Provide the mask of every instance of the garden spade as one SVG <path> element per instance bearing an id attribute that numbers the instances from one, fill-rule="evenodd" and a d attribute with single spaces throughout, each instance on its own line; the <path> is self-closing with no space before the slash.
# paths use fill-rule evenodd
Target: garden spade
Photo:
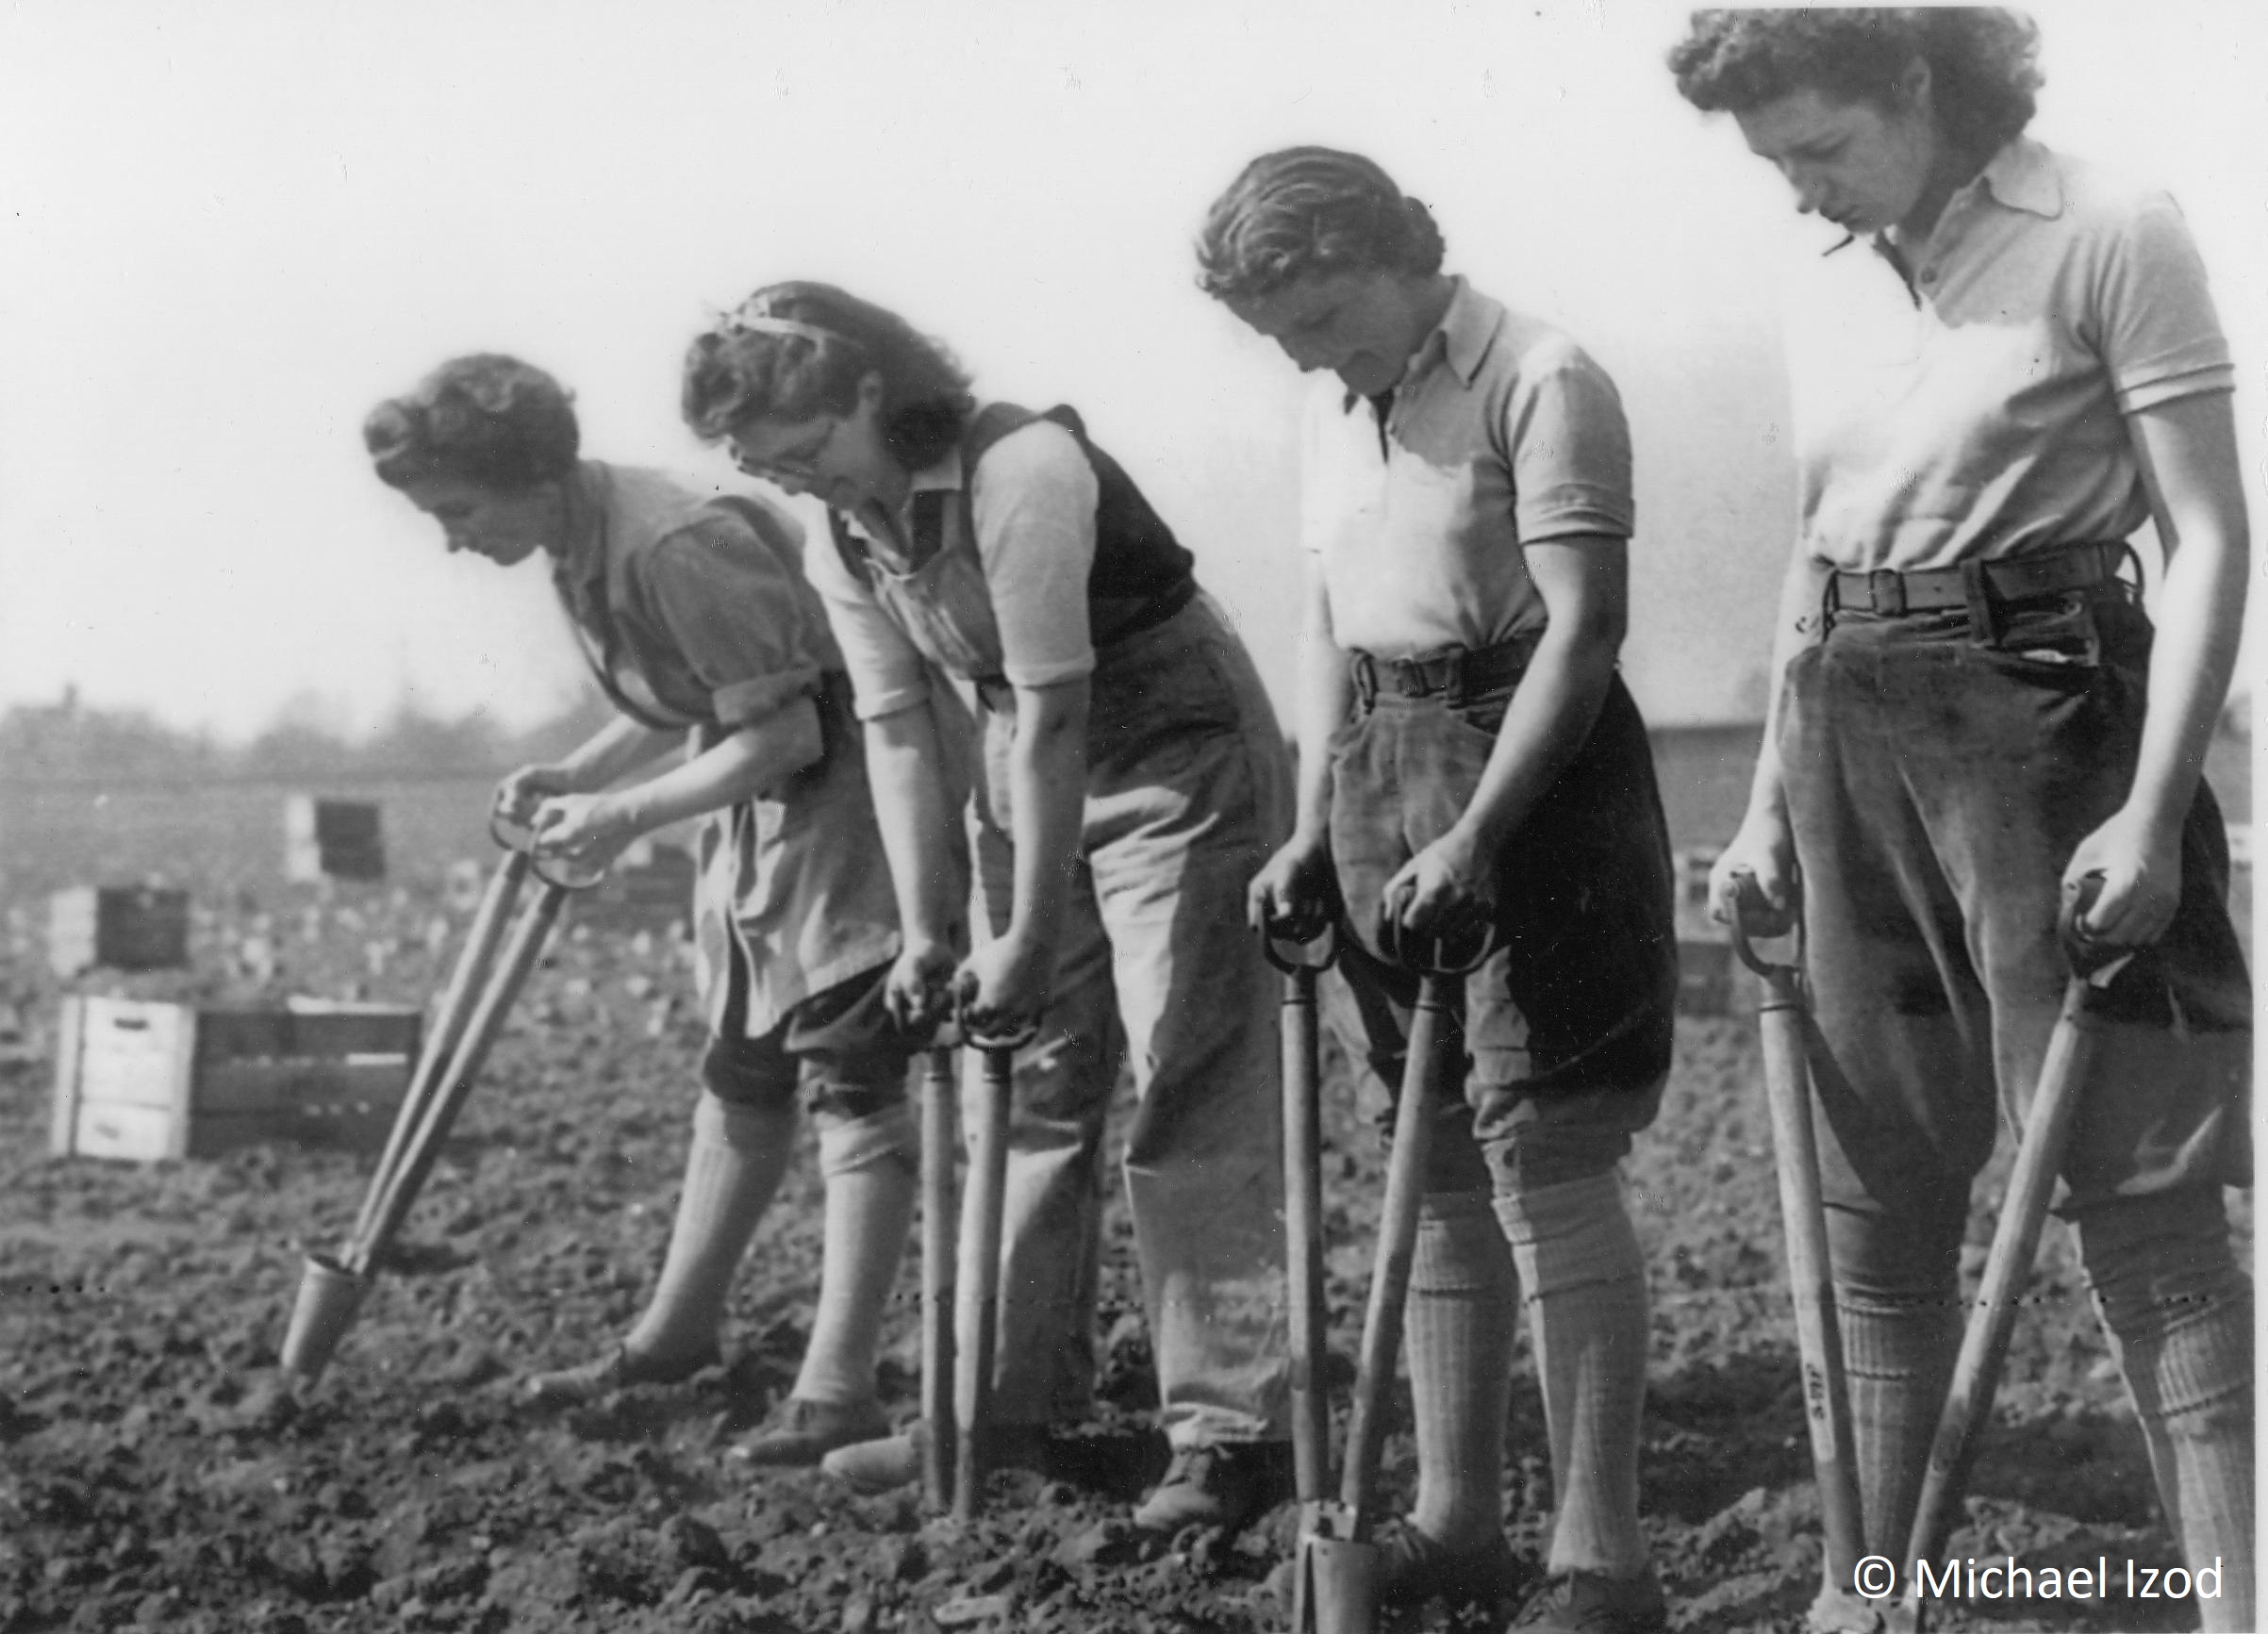
<path id="1" fill-rule="evenodd" d="M 415 1201 L 512 1005 L 540 958 L 569 893 L 598 883 L 599 874 L 555 876 L 500 831 L 498 837 L 510 852 L 495 872 L 450 983 L 431 1043 L 422 1054 L 347 1246 L 339 1256 L 308 1255 L 280 1358 L 284 1371 L 310 1385 L 318 1378 L 354 1320 L 371 1283 L 375 1264 Z M 538 897 L 523 909 L 505 942 L 503 928 L 529 871 L 543 883 Z"/>
<path id="2" fill-rule="evenodd" d="M 1772 1128 L 1790 1290 L 1796 1316 L 1804 1406 L 1822 1510 L 1827 1582 L 1839 1588 L 1849 1585 L 1864 1549 L 1864 1531 L 1852 1441 L 1849 1397 L 1835 1307 L 1813 1114 L 1807 1042 L 1808 1017 L 1801 968 L 1801 919 L 1795 924 L 1795 950 L 1790 963 L 1768 962 L 1753 949 L 1749 933 L 1759 901 L 1750 887 L 1739 892 L 1730 933 L 1738 956 L 1763 983 L 1758 1018 Z"/>
<path id="3" fill-rule="evenodd" d="M 958 1223 L 955 1178 L 955 1155 L 959 1137 L 954 1050 L 941 1044 L 925 1052 L 920 1093 L 921 1173 L 920 1177 L 922 1294 L 921 1319 L 921 1410 L 931 1432 L 922 1443 L 922 1482 L 924 1502 L 933 1512 L 942 1511 L 952 1499 L 954 1441 L 943 1428 L 954 1421 L 954 1312 Z"/>
<path id="4" fill-rule="evenodd" d="M 2090 941 L 2079 924 L 2102 886 L 2100 876 L 2089 874 L 2063 909 L 2058 928 L 2070 971 L 2059 1017 L 2049 1039 L 1980 1281 L 1976 1307 L 1967 1321 L 1948 1394 L 1940 1416 L 1906 1552 L 1907 1605 L 1915 1631 L 1925 1626 L 1926 1601 L 1919 1592 L 1918 1562 L 1936 1560 L 1949 1540 L 1953 1520 L 1974 1460 L 1978 1434 L 1989 1414 L 2009 1344 L 2022 1285 L 2028 1276 L 2068 1138 L 2104 1027 L 2097 998 L 2134 957 L 2134 949 Z"/>
<path id="5" fill-rule="evenodd" d="M 1335 941 L 1327 933 L 1303 945 L 1321 944 L 1313 953 L 1299 957 L 1284 950 L 1276 935 L 1263 933 L 1264 956 L 1284 976 L 1280 1013 L 1287 1270 L 1290 1337 L 1289 1377 L 1296 1494 L 1302 1507 L 1322 1501 L 1329 1480 L 1329 1402 L 1326 1382 L 1326 1319 L 1321 1184 L 1318 1043 L 1316 991 L 1319 977 L 1335 957 Z"/>
<path id="6" fill-rule="evenodd" d="M 991 1033 L 970 1030 L 964 1020 L 966 1041 L 982 1052 L 983 1081 L 971 1133 L 968 1181 L 964 1199 L 959 1244 L 961 1255 L 954 1398 L 958 1444 L 953 1469 L 953 1517 L 962 1524 L 972 1520 L 981 1507 L 991 1410 L 998 1312 L 1007 1147 L 1012 1106 L 1014 1054 L 1036 1034 L 1036 1021 L 1009 1032 Z M 933 1440 L 942 1438 L 941 1425 Z"/>
<path id="7" fill-rule="evenodd" d="M 1443 1052 L 1449 1005 L 1463 978 L 1493 951 L 1494 934 L 1484 935 L 1469 957 L 1455 960 L 1438 938 L 1426 947 L 1390 917 L 1382 925 L 1381 943 L 1386 957 L 1421 977 L 1411 1022 L 1337 1500 L 1304 1502 L 1295 1580 L 1294 1628 L 1300 1634 L 1377 1634 L 1382 1552 L 1369 1541 L 1373 1524 L 1370 1491 L 1383 1448 L 1386 1398 L 1396 1368 L 1437 1093 L 1447 1075 Z"/>

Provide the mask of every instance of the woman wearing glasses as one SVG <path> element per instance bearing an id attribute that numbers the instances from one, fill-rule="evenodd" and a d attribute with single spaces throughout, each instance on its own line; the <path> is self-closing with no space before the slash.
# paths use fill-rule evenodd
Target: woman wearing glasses
<path id="1" fill-rule="evenodd" d="M 545 372 L 507 356 L 456 358 L 368 416 L 363 434 L 377 474 L 441 525 L 449 545 L 507 567 L 539 553 L 618 718 L 560 762 L 518 769 L 497 790 L 500 816 L 535 830 L 539 850 L 599 866 L 641 834 L 703 817 L 696 913 L 703 990 L 711 1032 L 679 1209 L 658 1286 L 638 1323 L 602 1359 L 527 1381 L 532 1401 L 564 1403 L 630 1385 L 677 1382 L 718 1362 L 720 1324 L 737 1263 L 790 1161 L 800 1094 L 814 1116 L 827 1203 L 819 1308 L 793 1394 L 738 1451 L 754 1463 L 814 1464 L 830 1448 L 882 1433 L 872 1378 L 880 1317 L 911 1220 L 916 1139 L 903 1087 L 915 1039 L 889 1017 L 883 982 L 901 947 L 840 655 L 801 569 L 801 529 L 775 506 L 746 495 L 704 492 L 666 473 L 582 459 L 570 396 Z M 642 775 L 682 746 L 679 762 Z"/>
<path id="2" fill-rule="evenodd" d="M 1286 1464 L 1272 979 L 1241 920 L 1244 890 L 1277 837 L 1288 767 L 1276 722 L 1242 643 L 1191 576 L 1191 557 L 1072 412 L 979 404 L 953 358 L 894 315 L 824 284 L 768 287 L 690 347 L 683 381 L 683 412 L 697 435 L 729 442 L 746 469 L 827 502 L 835 536 L 807 556 L 854 682 L 907 940 L 889 981 L 891 1001 L 910 1022 L 958 1001 L 980 1026 L 1042 1025 L 1018 1085 L 1011 1139 L 996 1399 L 1011 1460 L 1092 1393 L 1091 1312 L 1098 1240 L 1102 1123 L 1121 1059 L 1131 1065 L 1137 1100 L 1123 1161 L 1172 1467 L 1134 1518 L 1148 1528 L 1241 1524 L 1275 1496 Z M 945 860 L 952 826 L 933 721 L 932 665 L 972 687 L 982 714 L 983 760 L 972 811 L 979 884 L 968 952 Z M 904 1443 L 827 1466 L 867 1485 L 911 1474 Z M 1099 971 L 1115 1003 L 1088 1005 Z"/>

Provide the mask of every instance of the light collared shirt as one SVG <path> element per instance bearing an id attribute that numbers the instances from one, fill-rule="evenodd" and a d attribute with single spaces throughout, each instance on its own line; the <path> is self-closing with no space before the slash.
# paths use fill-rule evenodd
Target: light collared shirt
<path id="1" fill-rule="evenodd" d="M 795 699 L 816 693 L 820 674 L 842 666 L 824 616 L 801 576 L 802 527 L 779 507 L 748 492 L 703 491 L 670 473 L 586 460 L 569 483 L 565 550 L 555 567 L 555 586 L 592 661 L 615 689 L 655 724 L 736 728 L 763 720 Z"/>
<path id="2" fill-rule="evenodd" d="M 807 698 L 820 714 L 823 759 L 748 802 L 713 814 L 700 829 L 694 924 L 704 1006 L 712 1031 L 723 1027 L 735 963 L 746 978 L 744 1032 L 754 1037 L 775 1031 L 800 1002 L 892 959 L 900 947 L 895 901 L 859 746 L 839 679 L 842 662 L 821 605 L 802 571 L 803 530 L 784 510 L 751 494 L 704 491 L 665 472 L 583 461 L 569 487 L 567 548 L 555 571 L 559 595 L 618 694 L 652 724 L 694 726 L 689 752 Z"/>
<path id="3" fill-rule="evenodd" d="M 824 602 L 855 688 L 857 715 L 870 720 L 911 707 L 930 696 L 930 663 L 963 680 L 1002 679 L 1020 686 L 1048 686 L 1091 674 L 1095 665 L 1086 586 L 1096 553 L 1099 480 L 1075 437 L 1052 421 L 1038 419 L 1004 436 L 985 454 L 970 478 L 957 448 L 911 477 L 906 501 L 894 520 L 900 538 L 914 537 L 913 510 L 926 493 L 955 497 L 968 486 L 969 505 L 944 504 L 941 557 L 973 553 L 982 579 L 940 572 L 933 563 L 900 580 L 893 600 L 923 603 L 928 585 L 941 582 L 955 601 L 972 587 L 985 605 L 923 604 L 924 623 L 954 636 L 927 653 L 870 586 L 824 545 L 806 553 L 806 572 Z M 852 532 L 872 543 L 870 533 L 853 518 L 846 520 Z M 881 553 L 870 555 L 874 572 L 890 572 Z"/>
<path id="4" fill-rule="evenodd" d="M 1811 556 L 1846 570 L 1931 569 L 2046 546 L 2127 537 L 2150 515 L 2125 417 L 2188 395 L 2233 390 L 2233 368 L 2194 242 L 2173 200 L 2020 138 L 2002 148 L 1978 176 L 1953 195 L 1925 242 L 1901 248 L 1912 284 L 1879 248 L 1846 238 L 1801 278 L 1788 326 L 1802 540 Z"/>
<path id="5" fill-rule="evenodd" d="M 1564 333 L 1480 294 L 1459 278 L 1449 307 L 1407 367 L 1382 429 L 1373 405 L 1326 376 L 1309 399 L 1302 437 L 1302 542 L 1320 560 L 1337 644 L 1383 657 L 1405 657 L 1454 645 L 1478 651 L 1542 629 L 1548 607 L 1527 572 L 1523 546 L 1583 536 L 1626 540 L 1633 529 L 1631 443 L 1619 397 L 1605 372 Z"/>

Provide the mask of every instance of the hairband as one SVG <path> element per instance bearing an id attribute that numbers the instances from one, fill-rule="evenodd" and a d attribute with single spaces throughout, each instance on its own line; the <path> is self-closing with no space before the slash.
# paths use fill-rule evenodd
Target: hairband
<path id="1" fill-rule="evenodd" d="M 764 314 L 746 314 L 735 312 L 723 316 L 720 327 L 726 332 L 749 332 L 804 338 L 816 344 L 846 338 L 822 328 L 794 320 Z"/>

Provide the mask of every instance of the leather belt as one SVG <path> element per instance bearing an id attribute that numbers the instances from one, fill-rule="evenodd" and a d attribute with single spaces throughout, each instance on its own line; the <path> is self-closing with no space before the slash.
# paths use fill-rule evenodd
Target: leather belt
<path id="1" fill-rule="evenodd" d="M 2129 552 L 2125 541 L 2105 541 L 2038 550 L 2016 555 L 1938 569 L 1911 570 L 1880 569 L 1869 572 L 1835 571 L 1828 577 L 1827 604 L 1829 611 L 1854 611 L 1894 618 L 1914 613 L 1972 606 L 1979 587 L 2003 603 L 2117 583 L 2117 569 Z"/>
<path id="2" fill-rule="evenodd" d="M 1515 684 L 1524 672 L 1536 647 L 1536 636 L 1522 636 L 1481 650 L 1454 647 L 1400 659 L 1381 658 L 1357 649 L 1349 653 L 1349 671 L 1363 706 L 1367 709 L 1382 691 L 1412 700 L 1439 695 L 1453 702 Z"/>

